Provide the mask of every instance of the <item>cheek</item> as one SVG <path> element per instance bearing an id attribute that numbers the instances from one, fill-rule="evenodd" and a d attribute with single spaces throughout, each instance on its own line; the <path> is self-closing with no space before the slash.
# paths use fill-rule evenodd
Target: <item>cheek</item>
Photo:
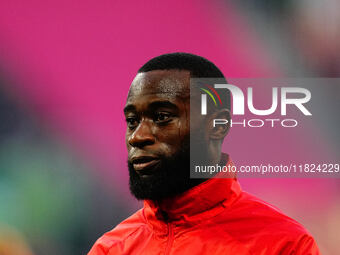
<path id="1" fill-rule="evenodd" d="M 180 140 L 186 139 L 184 138 L 188 136 L 189 136 L 190 132 L 190 122 L 189 117 L 185 116 L 179 121 L 177 126 L 178 130 L 178 136 Z"/>
<path id="2" fill-rule="evenodd" d="M 131 134 L 127 128 L 127 130 L 125 134 L 125 140 L 126 146 L 129 152 L 130 148 L 131 150 L 131 145 L 129 144 L 128 140 L 131 135 Z"/>
<path id="3" fill-rule="evenodd" d="M 183 142 L 187 136 L 189 136 L 190 131 L 189 127 L 189 123 L 186 118 L 183 118 L 173 123 L 165 128 L 162 128 L 158 130 L 158 137 L 157 137 L 160 144 L 160 149 L 166 153 L 167 154 L 173 154 L 179 150 L 180 150 L 183 143 Z"/>

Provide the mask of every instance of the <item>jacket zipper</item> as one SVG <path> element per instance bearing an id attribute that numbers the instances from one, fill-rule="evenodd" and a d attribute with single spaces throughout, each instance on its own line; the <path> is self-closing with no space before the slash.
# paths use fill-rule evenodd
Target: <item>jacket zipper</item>
<path id="1" fill-rule="evenodd" d="M 166 255 L 170 254 L 170 250 L 173 242 L 174 240 L 174 238 L 173 227 L 171 223 L 168 223 L 168 240 L 166 249 L 165 254 Z"/>

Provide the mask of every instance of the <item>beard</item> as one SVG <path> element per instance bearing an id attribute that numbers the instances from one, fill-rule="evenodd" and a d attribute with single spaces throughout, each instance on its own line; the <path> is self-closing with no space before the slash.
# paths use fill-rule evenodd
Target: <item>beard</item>
<path id="1" fill-rule="evenodd" d="M 160 162 L 156 167 L 151 175 L 146 178 L 142 178 L 135 170 L 132 163 L 128 159 L 129 179 L 129 186 L 131 194 L 139 200 L 147 199 L 157 201 L 180 194 L 206 180 L 207 179 L 194 179 L 190 178 L 190 146 L 189 137 L 187 137 L 182 144 L 181 149 L 173 155 L 168 157 L 160 157 Z M 198 145 L 202 148 L 207 148 L 206 146 Z"/>

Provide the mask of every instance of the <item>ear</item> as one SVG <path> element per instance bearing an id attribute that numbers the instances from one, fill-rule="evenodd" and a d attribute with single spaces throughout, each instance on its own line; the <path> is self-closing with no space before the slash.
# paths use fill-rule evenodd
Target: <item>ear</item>
<path id="1" fill-rule="evenodd" d="M 229 130 L 230 126 L 230 111 L 227 109 L 219 109 L 211 114 L 211 115 L 208 122 L 208 130 L 209 138 L 213 140 L 222 140 L 222 142 L 224 138 L 227 134 Z"/>

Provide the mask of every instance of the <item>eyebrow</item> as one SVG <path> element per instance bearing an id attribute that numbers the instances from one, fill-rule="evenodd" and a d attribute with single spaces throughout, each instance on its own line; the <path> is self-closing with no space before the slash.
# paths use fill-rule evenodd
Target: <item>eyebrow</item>
<path id="1" fill-rule="evenodd" d="M 125 106 L 123 110 L 124 112 L 124 113 L 136 111 L 136 107 L 134 105 L 130 104 L 126 106 Z"/>
<path id="2" fill-rule="evenodd" d="M 164 107 L 165 108 L 171 108 L 175 110 L 178 110 L 178 108 L 176 104 L 169 102 L 171 101 L 165 100 L 156 100 L 158 101 L 154 101 L 149 104 L 148 107 L 149 108 L 153 109 L 158 108 Z M 136 107 L 132 104 L 130 104 L 124 107 L 124 113 L 131 112 L 132 112 L 136 111 Z"/>
<path id="3" fill-rule="evenodd" d="M 157 100 L 159 101 L 155 101 L 149 104 L 149 108 L 160 108 L 162 107 L 167 108 L 178 109 L 177 105 L 167 100 L 163 101 L 165 100 Z"/>

